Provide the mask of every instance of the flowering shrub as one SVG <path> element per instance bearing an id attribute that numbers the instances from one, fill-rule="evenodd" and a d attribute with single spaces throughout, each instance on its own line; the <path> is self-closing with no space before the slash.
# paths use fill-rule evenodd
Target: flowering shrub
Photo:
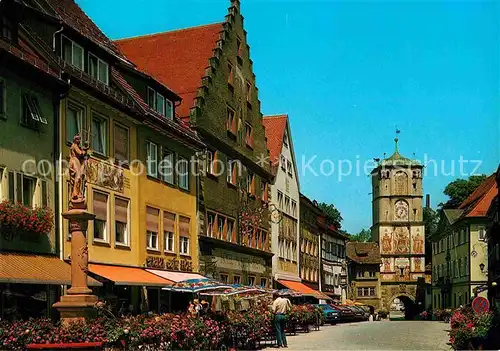
<path id="1" fill-rule="evenodd" d="M 422 311 L 420 314 L 420 318 L 423 320 L 428 320 L 430 316 L 430 314 L 426 311 Z"/>
<path id="2" fill-rule="evenodd" d="M 53 211 L 49 208 L 44 208 L 38 207 L 34 208 L 27 207 L 19 203 L 14 203 L 7 201 L 0 202 L 0 224 L 3 229 L 7 231 L 11 230 L 14 231 L 19 230 L 32 233 L 41 234 L 49 233 L 52 230 L 54 219 Z"/>
<path id="3" fill-rule="evenodd" d="M 209 350 L 220 349 L 224 347 L 237 347 L 247 349 L 253 349 L 257 346 L 257 342 L 270 333 L 274 333 L 272 321 L 273 315 L 267 306 L 260 306 L 245 312 L 238 312 L 232 311 L 198 318 L 187 314 L 176 315 L 170 314 L 148 316 L 142 315 L 117 318 L 111 315 L 106 315 L 84 322 L 74 322 L 66 326 L 51 321 L 47 319 L 32 319 L 25 321 L 18 321 L 10 322 L 0 319 L 0 350 L 23 350 L 28 343 L 40 344 L 102 342 L 106 345 L 134 350 L 144 346 L 154 350 L 191 350 L 198 349 Z M 296 326 L 307 327 L 312 324 L 316 324 L 323 315 L 318 309 L 310 305 L 293 306 L 289 319 L 289 328 Z"/>
<path id="4" fill-rule="evenodd" d="M 453 313 L 453 310 L 449 309 L 438 309 L 433 311 L 433 313 L 436 320 L 441 321 L 449 321 Z"/>
<path id="5" fill-rule="evenodd" d="M 490 312 L 478 314 L 473 311 L 470 307 L 458 309 L 453 313 L 450 322 L 451 329 L 449 333 L 450 339 L 450 343 L 453 349 L 458 350 L 476 348 L 484 342 L 490 332 L 490 330 L 493 326 L 494 315 Z"/>

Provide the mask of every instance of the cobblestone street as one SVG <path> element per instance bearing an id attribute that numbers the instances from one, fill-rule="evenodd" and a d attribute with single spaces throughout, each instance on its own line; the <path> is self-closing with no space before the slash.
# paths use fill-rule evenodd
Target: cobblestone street
<path id="1" fill-rule="evenodd" d="M 448 324 L 439 322 L 415 321 L 384 321 L 380 322 L 366 322 L 358 323 L 340 324 L 333 326 L 323 326 L 320 331 L 312 332 L 308 334 L 300 334 L 288 337 L 289 350 L 448 350 L 451 348 L 447 345 L 448 339 L 446 331 Z"/>

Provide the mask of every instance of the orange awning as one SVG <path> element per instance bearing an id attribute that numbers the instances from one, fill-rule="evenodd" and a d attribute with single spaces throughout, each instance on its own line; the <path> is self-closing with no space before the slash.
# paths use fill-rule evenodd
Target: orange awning
<path id="1" fill-rule="evenodd" d="M 283 280 L 278 280 L 279 283 L 285 286 L 290 289 L 297 291 L 307 296 L 311 296 L 315 297 L 319 299 L 331 300 L 331 298 L 321 292 L 317 291 L 302 283 L 297 281 Z"/>
<path id="2" fill-rule="evenodd" d="M 159 277 L 160 276 L 147 272 L 144 268 L 107 265 L 101 264 L 89 264 L 89 270 L 93 273 L 114 282 L 117 285 L 151 286 L 156 287 L 162 287 L 171 285 L 175 282 Z"/>
<path id="3" fill-rule="evenodd" d="M 23 284 L 38 284 L 61 285 L 71 285 L 71 266 L 57 257 L 58 256 L 41 255 L 25 253 L 5 253 L 0 253 L 0 282 L 4 283 Z M 89 286 L 101 286 L 101 283 L 88 276 L 88 282 Z"/>

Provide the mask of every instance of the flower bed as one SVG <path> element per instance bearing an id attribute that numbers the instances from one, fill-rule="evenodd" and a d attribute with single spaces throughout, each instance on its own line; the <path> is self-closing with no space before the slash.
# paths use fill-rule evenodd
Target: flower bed
<path id="1" fill-rule="evenodd" d="M 436 309 L 438 310 L 434 310 L 433 314 L 435 319 L 439 321 L 442 321 L 449 322 L 451 317 L 453 313 L 453 310 L 451 309 Z"/>
<path id="2" fill-rule="evenodd" d="M 54 323 L 47 319 L 31 319 L 27 321 L 17 321 L 11 322 L 0 320 L 0 350 L 24 350 L 28 344 L 55 344 L 101 342 L 108 348 L 137 350 L 141 345 L 153 350 L 192 350 L 196 349 L 215 350 L 223 348 L 234 348 L 253 349 L 257 347 L 258 342 L 274 331 L 272 321 L 273 316 L 267 307 L 260 307 L 247 312 L 231 312 L 198 318 L 185 314 L 180 315 L 168 314 L 149 316 L 144 315 L 119 318 L 101 317 L 90 320 L 86 323 L 82 322 L 75 322 L 66 327 L 58 323 Z M 316 324 L 322 315 L 314 306 L 294 306 L 290 316 L 288 328 L 295 326 L 307 327 Z"/>
<path id="3" fill-rule="evenodd" d="M 19 232 L 23 232 L 37 234 L 48 234 L 52 229 L 54 220 L 53 211 L 49 208 L 42 208 L 38 207 L 34 208 L 27 207 L 19 203 L 14 203 L 7 201 L 0 202 L 0 224 L 2 231 L 12 233 Z"/>

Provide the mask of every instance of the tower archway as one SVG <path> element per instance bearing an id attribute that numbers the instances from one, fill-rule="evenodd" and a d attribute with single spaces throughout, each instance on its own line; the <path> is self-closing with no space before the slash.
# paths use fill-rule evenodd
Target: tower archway
<path id="1" fill-rule="evenodd" d="M 415 297 L 410 294 L 406 293 L 398 293 L 393 295 L 389 301 L 389 309 L 392 311 L 396 311 L 403 312 L 405 319 L 413 319 L 416 313 L 416 304 Z"/>

